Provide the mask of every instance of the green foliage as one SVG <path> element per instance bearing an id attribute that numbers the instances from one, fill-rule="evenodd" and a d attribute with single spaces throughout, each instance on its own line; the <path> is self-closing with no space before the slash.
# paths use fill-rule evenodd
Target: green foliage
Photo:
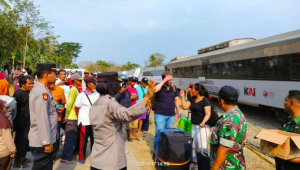
<path id="1" fill-rule="evenodd" d="M 163 54 L 159 53 L 153 53 L 155 54 L 151 54 L 148 59 L 145 63 L 146 63 L 145 66 L 146 68 L 151 67 L 153 67 L 162 66 L 165 58 L 166 58 Z"/>
<path id="2" fill-rule="evenodd" d="M 99 59 L 96 63 L 100 68 L 101 70 L 99 71 L 103 72 L 107 72 L 107 68 L 111 66 L 112 65 L 108 63 L 108 62 L 100 60 Z"/>
<path id="3" fill-rule="evenodd" d="M 129 60 L 127 63 L 121 66 L 120 70 L 125 71 L 133 70 L 134 69 L 140 67 L 140 65 L 133 63 L 132 64 Z"/>
<path id="4" fill-rule="evenodd" d="M 7 9 L 11 9 L 11 8 L 8 3 L 4 0 L 0 0 L 0 5 L 4 7 L 5 11 Z"/>
<path id="5" fill-rule="evenodd" d="M 13 61 L 14 61 L 14 67 L 18 69 L 27 67 L 33 69 L 35 68 L 37 63 L 44 62 L 55 62 L 59 68 L 78 68 L 78 66 L 74 63 L 79 56 L 82 48 L 81 44 L 74 42 L 64 42 L 60 44 L 57 39 L 60 36 L 53 36 L 52 31 L 53 27 L 40 15 L 39 6 L 34 5 L 33 1 L 27 0 L 9 0 L 14 4 L 13 9 L 9 10 L 0 11 L 0 67 L 7 65 L 13 68 Z M 15 56 L 14 60 L 11 57 Z M 0 1 L 0 5 L 3 3 Z"/>

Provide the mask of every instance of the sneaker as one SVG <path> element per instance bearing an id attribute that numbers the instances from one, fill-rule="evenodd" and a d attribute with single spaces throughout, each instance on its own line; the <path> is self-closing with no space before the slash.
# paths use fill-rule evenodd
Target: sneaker
<path id="1" fill-rule="evenodd" d="M 79 164 L 85 164 L 85 160 L 81 160 L 80 162 L 79 160 Z"/>
<path id="2" fill-rule="evenodd" d="M 198 166 L 193 163 L 191 163 L 190 166 L 190 170 L 194 170 L 198 169 Z"/>

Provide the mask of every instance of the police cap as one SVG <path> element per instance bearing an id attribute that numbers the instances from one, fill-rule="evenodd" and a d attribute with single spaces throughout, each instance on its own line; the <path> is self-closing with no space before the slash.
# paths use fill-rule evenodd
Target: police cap
<path id="1" fill-rule="evenodd" d="M 97 75 L 98 81 L 96 82 L 114 82 L 118 81 L 118 73 L 116 72 L 105 72 L 104 73 L 100 73 Z"/>
<path id="2" fill-rule="evenodd" d="M 38 63 L 37 66 L 37 71 L 56 71 L 56 64 L 54 63 Z"/>
<path id="3" fill-rule="evenodd" d="M 224 86 L 220 89 L 220 90 L 218 94 L 220 96 L 221 96 L 226 99 L 236 101 L 238 100 L 239 94 L 238 96 L 238 91 L 234 88 L 230 86 L 226 86 L 228 85 Z"/>

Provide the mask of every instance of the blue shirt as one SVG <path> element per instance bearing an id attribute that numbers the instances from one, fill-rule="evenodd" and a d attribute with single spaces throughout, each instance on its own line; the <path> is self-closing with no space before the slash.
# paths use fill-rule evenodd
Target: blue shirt
<path id="1" fill-rule="evenodd" d="M 145 93 L 146 96 L 148 89 L 146 88 L 141 87 L 143 86 L 137 86 L 136 89 L 138 93 L 139 97 L 139 99 L 135 102 L 137 102 L 141 101 L 144 97 L 144 94 Z M 143 90 L 144 92 L 143 94 Z"/>
<path id="2" fill-rule="evenodd" d="M 118 93 L 115 95 L 115 100 L 117 100 L 121 106 L 122 105 L 124 107 L 128 108 L 131 107 L 131 99 L 130 92 L 126 89 L 122 94 Z"/>
<path id="3" fill-rule="evenodd" d="M 165 116 L 174 116 L 175 114 L 175 97 L 179 97 L 179 93 L 176 87 L 170 86 L 169 90 L 163 85 L 161 89 L 161 90 L 156 93 L 155 94 L 155 104 L 154 113 L 157 114 Z M 175 92 L 174 90 L 175 87 Z"/>

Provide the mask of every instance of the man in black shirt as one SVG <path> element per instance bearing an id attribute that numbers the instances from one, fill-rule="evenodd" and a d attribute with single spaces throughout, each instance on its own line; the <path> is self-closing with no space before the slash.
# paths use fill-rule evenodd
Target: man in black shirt
<path id="1" fill-rule="evenodd" d="M 27 75 L 28 76 L 25 76 L 21 75 L 19 82 L 20 86 L 20 90 L 19 88 L 14 94 L 13 97 L 16 99 L 17 103 L 17 113 L 16 117 L 14 121 L 14 129 L 16 132 L 15 140 L 15 144 L 17 149 L 17 154 L 16 154 L 14 163 L 13 167 L 18 168 L 25 168 L 30 166 L 26 163 L 30 163 L 33 161 L 32 160 L 25 158 L 27 151 L 29 151 L 29 143 L 28 136 L 30 125 L 29 101 L 29 95 L 30 91 L 33 87 L 33 81 L 31 77 Z"/>

